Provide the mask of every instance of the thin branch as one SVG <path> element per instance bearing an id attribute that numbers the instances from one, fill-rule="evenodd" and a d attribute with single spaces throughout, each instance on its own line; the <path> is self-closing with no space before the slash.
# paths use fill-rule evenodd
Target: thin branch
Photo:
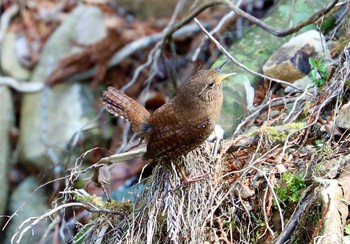
<path id="1" fill-rule="evenodd" d="M 266 181 L 270 189 L 276 203 L 278 211 L 280 216 L 281 226 L 282 232 L 285 228 L 285 226 L 283 216 L 282 210 L 279 203 L 278 198 L 268 178 L 264 172 L 258 168 L 254 166 L 250 165 L 252 166 L 248 166 L 258 171 L 262 174 Z"/>
<path id="2" fill-rule="evenodd" d="M 8 77 L 0 76 L 0 86 L 4 85 L 9 86 L 19 92 L 30 93 L 34 93 L 42 91 L 45 85 L 41 82 L 33 82 L 19 81 L 11 77 Z"/>
<path id="3" fill-rule="evenodd" d="M 116 66 L 124 60 L 129 57 L 134 53 L 146 48 L 150 47 L 161 40 L 165 33 L 157 33 L 155 34 L 138 39 L 125 46 L 115 53 L 111 59 L 108 64 L 108 68 Z M 173 35 L 173 40 L 181 39 L 192 36 L 199 32 L 200 30 L 196 24 L 190 24 L 176 31 Z M 96 74 L 97 70 L 95 67 L 83 72 L 72 75 L 69 79 L 73 81 L 78 81 L 92 77 Z"/>
<path id="4" fill-rule="evenodd" d="M 211 30 L 210 33 L 211 34 L 213 35 L 220 31 L 231 21 L 236 17 L 236 13 L 233 11 L 231 11 L 224 16 L 223 16 L 219 22 L 216 26 L 216 27 Z M 192 62 L 195 62 L 197 59 L 202 49 L 203 43 L 209 38 L 206 36 L 204 36 L 201 41 L 201 45 L 196 49 L 191 59 Z M 238 7 L 241 5 L 242 1 L 243 0 L 238 0 L 235 5 Z"/>
<path id="5" fill-rule="evenodd" d="M 216 5 L 222 4 L 226 4 L 226 2 L 221 0 L 217 0 L 219 1 L 214 1 L 205 3 L 200 6 L 191 12 L 188 16 L 172 27 L 168 30 L 164 38 L 165 42 L 168 38 L 170 38 L 172 34 L 181 28 L 185 25 L 191 22 L 193 19 L 195 17 L 208 8 L 212 7 Z"/>
<path id="6" fill-rule="evenodd" d="M 292 233 L 297 225 L 300 221 L 302 214 L 304 214 L 314 200 L 315 196 L 310 190 L 313 189 L 310 187 L 304 191 L 303 196 L 300 200 L 296 209 L 287 224 L 285 229 L 283 230 L 275 241 L 276 244 L 282 244 L 287 242 L 288 238 Z"/>
<path id="7" fill-rule="evenodd" d="M 105 164 L 109 165 L 115 163 L 121 162 L 127 160 L 129 160 L 135 158 L 142 157 L 143 155 L 146 151 L 147 150 L 146 147 L 144 147 L 139 149 L 123 153 L 116 154 L 108 157 L 101 158 L 96 164 Z"/>
<path id="8" fill-rule="evenodd" d="M 20 233 L 18 232 L 17 232 L 13 235 L 11 239 L 11 243 L 16 243 L 20 243 L 22 238 L 25 233 L 31 229 L 36 225 L 42 220 L 52 215 L 60 210 L 64 208 L 73 207 L 78 207 L 89 208 L 88 206 L 82 203 L 67 203 L 69 204 L 64 204 L 53 209 L 44 214 L 39 217 L 35 218 L 29 218 L 22 223 L 19 227 L 18 229 L 20 230 L 26 223 L 34 219 L 35 219 L 32 223 L 23 229 Z M 19 236 L 16 242 L 15 241 L 15 239 L 18 234 L 19 234 Z"/>
<path id="9" fill-rule="evenodd" d="M 335 0 L 330 3 L 324 8 L 315 13 L 306 20 L 301 22 L 295 26 L 287 29 L 281 30 L 275 28 L 265 23 L 253 16 L 249 14 L 237 7 L 231 2 L 227 0 L 223 0 L 223 4 L 227 5 L 229 8 L 244 18 L 251 22 L 255 24 L 269 33 L 270 33 L 276 36 L 283 37 L 299 31 L 300 29 L 313 23 L 326 14 L 337 4 L 339 0 Z"/>

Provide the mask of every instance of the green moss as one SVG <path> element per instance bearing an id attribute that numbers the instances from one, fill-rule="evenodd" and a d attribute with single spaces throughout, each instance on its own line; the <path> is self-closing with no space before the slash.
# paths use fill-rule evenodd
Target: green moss
<path id="1" fill-rule="evenodd" d="M 112 210 L 110 211 L 130 212 L 132 209 L 132 205 L 130 201 L 123 201 L 119 202 L 112 199 L 110 200 L 112 201 L 104 201 L 101 197 L 93 195 L 94 196 L 83 196 L 76 194 L 75 194 L 73 198 L 75 200 L 79 202 L 92 204 L 97 207 L 103 209 Z"/>
<path id="2" fill-rule="evenodd" d="M 269 126 L 263 127 L 258 131 L 252 132 L 262 134 L 268 137 L 268 139 L 274 142 L 283 142 L 287 139 L 288 135 L 289 135 L 301 129 L 305 126 L 305 123 L 289 123 L 291 124 L 287 124 L 279 126 L 273 126 L 275 127 Z"/>

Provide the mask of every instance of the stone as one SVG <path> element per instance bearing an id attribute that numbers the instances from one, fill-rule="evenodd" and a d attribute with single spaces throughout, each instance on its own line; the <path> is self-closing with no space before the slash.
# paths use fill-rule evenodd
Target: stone
<path id="1" fill-rule="evenodd" d="M 297 80 L 292 84 L 296 87 L 302 90 L 305 90 L 308 86 L 308 90 L 309 89 L 315 86 L 315 85 L 312 81 L 309 76 L 305 76 L 300 79 Z M 295 88 L 289 86 L 284 89 L 285 93 L 290 93 L 295 91 Z"/>
<path id="2" fill-rule="evenodd" d="M 322 34 L 314 30 L 312 30 L 301 34 L 291 39 L 286 43 L 279 49 L 273 53 L 263 67 L 263 73 L 268 76 L 293 83 L 295 81 L 302 78 L 307 75 L 311 71 L 311 67 L 309 63 L 309 57 L 318 57 L 323 56 L 330 57 L 328 49 Z"/>
<path id="3" fill-rule="evenodd" d="M 348 104 L 343 105 L 340 109 L 338 114 L 337 115 L 335 122 L 337 127 L 341 128 L 342 129 L 346 130 L 350 129 L 350 103 L 346 103 Z"/>
<path id="4" fill-rule="evenodd" d="M 52 87 L 48 87 L 39 93 L 24 95 L 21 111 L 21 116 L 19 146 L 20 150 L 19 160 L 22 165 L 26 167 L 33 167 L 39 170 L 45 169 L 60 161 L 60 156 L 64 156 L 63 152 L 67 150 L 69 142 L 77 136 L 83 127 L 97 115 L 97 111 L 94 108 L 95 101 L 91 89 L 87 89 L 87 85 L 71 82 L 67 80 L 60 84 Z M 39 59 L 38 65 L 35 68 L 31 81 L 45 81 L 50 73 L 58 63 L 62 57 L 72 54 L 81 50 L 81 46 L 74 43 L 78 43 L 83 45 L 92 44 L 104 38 L 107 34 L 107 32 L 101 10 L 92 6 L 79 5 L 55 31 L 50 37 L 45 46 Z"/>
<path id="5" fill-rule="evenodd" d="M 37 217 L 46 213 L 49 208 L 47 204 L 47 198 L 44 194 L 44 191 L 41 189 L 36 189 L 39 185 L 33 177 L 28 177 L 15 189 L 10 198 L 9 209 L 10 214 L 16 214 L 11 221 L 8 227 L 5 229 L 6 233 L 6 239 L 5 243 L 11 243 L 11 237 L 15 234 L 19 227 L 23 222 L 29 218 L 33 217 Z M 31 229 L 24 235 L 20 243 L 39 243 L 39 241 L 43 235 L 49 223 L 49 219 L 44 219 L 46 220 L 40 222 L 35 226 L 33 228 L 33 234 Z M 29 226 L 29 221 L 28 223 L 24 226 Z"/>
<path id="6" fill-rule="evenodd" d="M 27 69 L 21 65 L 18 59 L 16 52 L 16 43 L 17 41 L 16 34 L 12 32 L 7 32 L 4 37 L 1 49 L 1 67 L 5 75 L 7 75 L 19 80 L 28 80 L 31 74 L 30 70 Z"/>
<path id="7" fill-rule="evenodd" d="M 1 100 L 0 107 L 0 186 L 1 184 L 0 191 L 0 215 L 4 215 L 6 208 L 8 193 L 8 178 L 7 178 L 10 159 L 11 146 L 9 134 L 11 129 L 14 125 L 14 110 L 13 106 L 12 97 L 9 88 L 4 86 L 0 86 L 0 102 Z"/>

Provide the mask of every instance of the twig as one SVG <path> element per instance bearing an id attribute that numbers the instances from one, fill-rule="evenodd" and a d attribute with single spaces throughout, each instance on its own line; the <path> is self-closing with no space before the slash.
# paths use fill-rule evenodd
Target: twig
<path id="1" fill-rule="evenodd" d="M 263 171 L 258 168 L 254 166 L 248 166 L 252 168 L 253 168 L 261 173 L 265 179 L 268 185 L 269 186 L 272 193 L 277 206 L 277 208 L 279 212 L 281 224 L 281 226 L 282 232 L 285 228 L 284 222 L 283 215 L 280 205 L 278 201 L 278 198 L 268 178 Z"/>
<path id="2" fill-rule="evenodd" d="M 124 91 L 128 89 L 136 80 L 138 76 L 144 68 L 150 65 L 154 55 L 153 54 L 167 40 L 173 35 L 173 39 L 182 38 L 194 33 L 195 33 L 201 29 L 197 29 L 195 25 L 191 25 L 185 26 L 187 24 L 196 16 L 206 9 L 215 5 L 222 4 L 223 0 L 206 3 L 197 8 L 184 19 L 172 27 L 170 28 L 166 28 L 162 33 L 158 33 L 135 41 L 127 45 L 115 54 L 112 58 L 108 64 L 108 67 L 112 67 L 118 65 L 120 62 L 139 50 L 150 46 L 156 43 L 158 43 L 152 50 L 146 63 L 141 67 L 141 65 L 137 71 L 136 69 L 133 79 L 127 84 L 132 84 L 124 87 Z M 95 67 L 90 70 L 73 75 L 68 79 L 75 81 L 80 81 L 80 80 L 92 77 L 96 74 L 97 70 Z"/>
<path id="3" fill-rule="evenodd" d="M 60 178 L 54 179 L 43 184 L 35 188 L 23 202 L 19 208 L 10 216 L 2 228 L 2 230 L 6 230 L 5 229 L 12 219 L 16 216 L 17 216 L 19 211 L 22 210 L 25 205 L 29 199 L 29 198 L 33 197 L 34 194 L 42 188 L 48 185 L 53 183 L 54 182 L 63 180 L 69 178 L 66 176 Z"/>
<path id="4" fill-rule="evenodd" d="M 157 33 L 152 35 L 144 37 L 140 39 L 136 40 L 125 46 L 116 53 L 112 57 L 108 64 L 108 68 L 113 67 L 117 65 L 130 56 L 135 53 L 141 50 L 149 47 L 153 45 L 161 40 L 164 34 L 162 33 Z M 181 39 L 192 36 L 201 30 L 196 24 L 190 24 L 192 25 L 187 25 L 173 33 L 173 40 Z M 71 76 L 69 79 L 73 81 L 78 81 L 92 77 L 96 74 L 97 70 L 96 68 L 92 68 L 88 70 Z"/>
<path id="5" fill-rule="evenodd" d="M 235 12 L 233 11 L 231 11 L 223 17 L 221 19 L 215 28 L 210 31 L 210 34 L 214 35 L 216 33 L 223 29 L 229 21 L 235 17 Z M 206 36 L 204 36 L 201 41 L 201 45 L 196 49 L 191 59 L 193 61 L 191 62 L 195 62 L 197 60 L 198 56 L 201 51 L 204 41 L 205 41 L 209 38 Z M 241 5 L 242 1 L 243 0 L 239 0 L 236 4 L 237 8 L 238 7 Z"/>
<path id="6" fill-rule="evenodd" d="M 109 165 L 115 163 L 121 162 L 127 160 L 139 157 L 143 157 L 142 156 L 146 151 L 147 150 L 146 147 L 144 147 L 139 149 L 123 153 L 116 154 L 108 157 L 101 158 L 96 164 L 105 164 Z"/>
<path id="7" fill-rule="evenodd" d="M 263 206 L 264 220 L 267 230 L 268 230 L 273 238 L 275 237 L 275 235 L 268 222 L 269 217 L 267 211 L 266 200 L 267 202 L 267 196 L 269 192 L 269 188 L 265 189 L 263 200 Z M 267 176 L 267 181 L 269 181 L 269 180 L 270 175 L 268 178 Z M 271 187 L 271 192 L 273 191 L 273 187 Z M 271 208 L 270 204 L 269 205 Z M 270 210 L 269 211 L 270 213 Z"/>
<path id="8" fill-rule="evenodd" d="M 297 108 L 298 103 L 305 95 L 306 96 L 307 92 L 309 88 L 309 85 L 307 85 L 307 86 L 302 94 L 299 96 L 297 98 L 293 104 L 293 106 L 290 112 L 287 117 L 282 121 L 285 123 L 287 123 L 293 120 L 290 118 L 293 116 L 294 112 Z M 299 115 L 301 110 L 299 106 L 299 111 L 295 114 Z M 307 100 L 307 98 L 305 97 L 304 100 Z M 295 115 L 294 117 L 296 117 Z"/>
<path id="9" fill-rule="evenodd" d="M 39 242 L 39 244 L 42 244 L 47 243 L 45 241 L 51 232 L 55 227 L 56 226 L 61 222 L 61 218 L 60 215 L 57 215 L 48 226 L 42 236 Z"/>
<path id="10" fill-rule="evenodd" d="M 44 87 L 44 84 L 40 82 L 24 82 L 26 81 L 21 82 L 11 77 L 6 77 L 0 76 L 0 86 L 2 85 L 6 85 L 11 87 L 17 91 L 19 92 L 30 93 L 34 93 L 42 91 Z"/>
<path id="11" fill-rule="evenodd" d="M 299 31 L 300 29 L 313 23 L 326 14 L 337 4 L 339 0 L 335 0 L 330 3 L 324 8 L 315 13 L 306 20 L 301 22 L 295 26 L 287 29 L 281 30 L 275 28 L 270 26 L 251 15 L 242 10 L 236 6 L 231 2 L 227 0 L 223 0 L 223 4 L 227 5 L 230 9 L 234 11 L 241 16 L 251 22 L 255 24 L 269 33 L 270 33 L 276 36 L 283 37 Z"/>
<path id="12" fill-rule="evenodd" d="M 299 91 L 303 91 L 301 89 L 288 82 L 277 79 L 270 77 L 264 75 L 252 70 L 245 66 L 237 60 L 220 44 L 204 27 L 198 20 L 197 18 L 194 18 L 194 20 L 206 35 L 214 42 L 218 49 L 226 55 L 230 60 L 241 68 L 247 71 L 248 72 L 260 77 L 273 81 L 277 83 L 282 84 L 286 86 L 290 86 Z"/>
<path id="13" fill-rule="evenodd" d="M 173 28 L 171 28 L 174 24 L 178 15 L 184 4 L 183 0 L 177 2 L 177 4 L 174 12 L 171 17 L 171 18 L 168 23 L 164 30 L 163 30 L 161 39 L 159 40 L 149 53 L 146 63 L 145 63 L 137 68 L 131 80 L 123 87 L 119 90 L 123 93 L 125 93 L 127 89 L 134 85 L 134 84 L 141 73 L 145 68 L 152 65 L 151 72 L 146 82 L 152 80 L 156 73 L 157 67 L 157 66 L 153 64 L 159 59 L 161 52 L 161 48 L 160 48 L 165 42 L 168 38 L 173 32 L 168 32 Z M 181 26 L 185 25 L 187 23 L 185 22 L 180 22 Z"/>
<path id="14" fill-rule="evenodd" d="M 67 203 L 69 204 L 64 204 L 53 209 L 44 214 L 39 217 L 35 218 L 29 218 L 22 223 L 19 227 L 18 229 L 20 230 L 26 223 L 34 219 L 35 219 L 31 224 L 26 227 L 20 232 L 19 231 L 14 234 L 11 239 L 11 243 L 20 243 L 21 239 L 22 239 L 24 234 L 31 229 L 36 225 L 42 220 L 52 215 L 62 209 L 70 207 L 78 207 L 89 208 L 86 204 L 80 203 Z M 15 241 L 16 237 L 19 233 L 19 236 L 16 242 Z"/>
<path id="15" fill-rule="evenodd" d="M 65 209 L 71 207 L 81 207 L 92 213 L 104 213 L 117 214 L 121 216 L 124 216 L 121 212 L 109 210 L 110 209 L 100 209 L 90 204 L 88 205 L 83 203 L 79 203 L 75 202 L 76 203 L 67 203 L 57 207 L 53 209 L 38 217 L 32 217 L 25 220 L 18 228 L 19 230 L 28 222 L 33 220 L 33 222 L 26 227 L 20 232 L 19 231 L 14 234 L 11 239 L 11 243 L 17 243 L 21 243 L 21 239 L 23 238 L 23 235 L 35 226 L 41 221 L 46 218 L 51 216 L 62 209 Z M 19 234 L 19 238 L 15 241 L 15 237 Z"/>
<path id="16" fill-rule="evenodd" d="M 164 38 L 165 41 L 176 31 L 178 30 L 185 25 L 191 22 L 193 19 L 195 17 L 208 8 L 215 6 L 215 5 L 224 4 L 227 2 L 220 0 L 218 1 L 213 1 L 205 3 L 200 6 L 196 9 L 191 12 L 188 16 L 172 27 L 168 30 Z"/>
<path id="17" fill-rule="evenodd" d="M 93 165 L 87 168 L 88 170 L 93 169 L 93 174 L 91 177 L 92 183 L 93 181 L 96 185 L 101 187 L 103 184 L 103 182 L 100 182 L 99 177 L 99 168 L 103 166 L 121 162 L 132 159 L 140 157 L 142 157 L 147 150 L 146 146 L 145 147 L 127 152 L 112 155 L 112 156 L 102 158 L 97 162 Z"/>
<path id="18" fill-rule="evenodd" d="M 329 195 L 328 196 L 328 202 L 326 208 L 324 208 L 323 212 L 322 210 L 322 214 L 321 218 L 318 223 L 315 229 L 314 230 L 311 240 L 309 243 L 314 243 L 314 241 L 318 235 L 321 230 L 321 229 L 325 222 L 327 215 L 330 210 L 331 199 Z M 316 241 L 315 243 L 317 243 Z"/>
<path id="19" fill-rule="evenodd" d="M 255 117 L 257 117 L 261 111 L 269 107 L 276 107 L 280 106 L 284 104 L 288 104 L 293 102 L 298 99 L 300 98 L 298 97 L 294 97 L 285 99 L 284 97 L 280 98 L 273 99 L 268 103 L 261 105 L 251 114 L 249 116 L 245 117 L 244 121 L 241 122 L 236 128 L 236 129 L 232 135 L 233 138 L 239 131 L 240 131 L 242 127 L 252 119 Z M 304 99 L 299 99 L 302 100 L 306 100 L 306 98 L 302 98 Z"/>
<path id="20" fill-rule="evenodd" d="M 313 201 L 314 200 L 314 196 L 312 192 L 311 191 L 311 187 L 308 188 L 308 189 L 304 191 L 304 197 L 301 198 L 297 207 L 287 224 L 286 227 L 280 234 L 276 240 L 275 244 L 282 244 L 287 242 L 287 239 L 291 234 L 294 230 L 297 224 L 299 223 L 301 215 L 305 213 L 305 211 L 310 205 Z"/>

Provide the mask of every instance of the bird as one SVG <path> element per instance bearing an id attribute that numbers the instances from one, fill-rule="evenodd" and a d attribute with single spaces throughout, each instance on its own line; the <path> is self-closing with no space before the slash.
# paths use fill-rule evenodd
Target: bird
<path id="1" fill-rule="evenodd" d="M 220 116 L 223 99 L 222 81 L 235 73 L 231 73 L 223 75 L 219 74 L 222 65 L 216 69 L 204 70 L 200 70 L 181 85 L 176 96 L 157 109 L 152 113 L 148 112 L 145 107 L 138 102 L 111 86 L 106 89 L 103 93 L 102 99 L 107 111 L 113 115 L 128 120 L 131 124 L 132 129 L 147 143 L 147 149 L 143 156 L 143 160 L 152 159 L 167 159 L 174 163 L 185 181 L 190 181 L 175 162 L 180 157 L 195 149 L 203 143 L 212 132 Z"/>

